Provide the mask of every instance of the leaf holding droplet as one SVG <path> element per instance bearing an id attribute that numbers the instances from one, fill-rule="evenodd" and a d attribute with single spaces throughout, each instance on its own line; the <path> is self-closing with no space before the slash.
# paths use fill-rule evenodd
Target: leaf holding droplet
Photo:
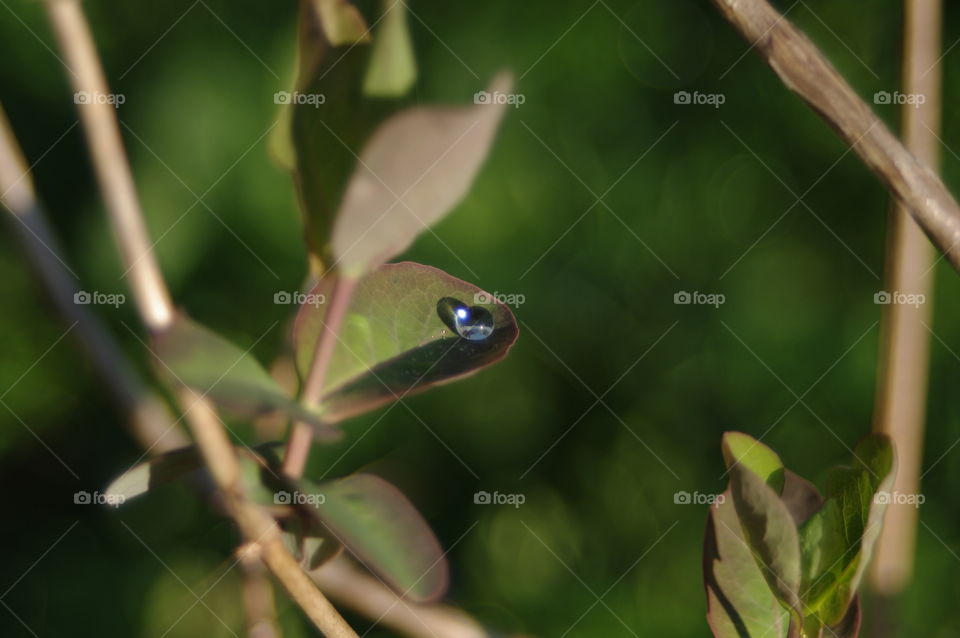
<path id="1" fill-rule="evenodd" d="M 332 438 L 337 436 L 337 432 L 321 420 L 316 412 L 303 406 L 285 394 L 251 354 L 232 344 L 215 333 L 180 314 L 169 328 L 155 337 L 155 352 L 161 373 L 173 383 L 184 385 L 228 409 L 244 416 L 252 417 L 279 410 L 293 419 L 311 423 L 321 437 Z"/>
<path id="2" fill-rule="evenodd" d="M 434 268 L 410 262 L 384 265 L 357 282 L 327 373 L 321 399 L 323 419 L 331 423 L 364 412 L 408 394 L 470 374 L 503 358 L 518 336 L 516 322 L 509 308 L 478 288 Z M 459 337 L 437 315 L 437 302 L 445 297 L 453 297 L 483 308 L 492 316 L 494 329 L 485 340 L 473 341 Z M 321 333 L 327 308 L 323 306 L 302 306 L 298 312 L 294 332 L 298 369 L 305 376 L 312 362 L 318 337 Z M 330 297 L 333 280 L 325 277 L 313 292 Z"/>
<path id="3" fill-rule="evenodd" d="M 440 545 L 430 528 L 407 498 L 395 487 L 377 476 L 366 474 L 356 474 L 338 480 L 315 484 L 305 480 L 297 482 L 300 492 L 323 494 L 323 502 L 315 507 L 300 508 L 309 513 L 326 528 L 334 539 L 342 544 L 368 569 L 376 573 L 401 595 L 416 601 L 434 601 L 442 597 L 448 585 L 448 566 Z"/>
<path id="4" fill-rule="evenodd" d="M 348 276 L 357 277 L 392 258 L 407 248 L 419 234 L 436 223 L 464 198 L 487 155 L 506 107 L 505 103 L 484 103 L 465 107 L 417 107 L 396 114 L 379 127 L 360 154 L 360 161 L 349 181 L 337 214 L 332 233 L 332 250 L 338 265 Z M 491 93 L 508 93 L 512 84 L 510 74 L 497 75 L 489 89 Z"/>

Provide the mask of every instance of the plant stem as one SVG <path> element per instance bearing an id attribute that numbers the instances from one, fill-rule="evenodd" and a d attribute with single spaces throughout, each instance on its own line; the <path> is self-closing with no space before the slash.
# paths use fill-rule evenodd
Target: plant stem
<path id="1" fill-rule="evenodd" d="M 273 598 L 273 589 L 272 584 L 265 571 L 263 563 L 256 555 L 256 551 L 247 551 L 247 546 L 243 546 L 238 549 L 241 567 L 243 570 L 242 593 L 246 615 L 247 638 L 280 638 L 281 634 L 277 624 L 276 611 Z"/>
<path id="2" fill-rule="evenodd" d="M 943 253 L 956 270 L 960 271 L 960 207 L 936 174 L 912 155 L 858 96 L 811 41 L 764 0 L 712 0 L 721 12 L 768 63 L 786 85 L 810 105 L 857 153 L 866 164 L 907 208 L 930 239 Z"/>
<path id="3" fill-rule="evenodd" d="M 188 445 L 189 441 L 179 428 L 174 427 L 175 419 L 164 401 L 146 387 L 135 369 L 129 364 L 115 340 L 89 307 L 73 302 L 79 290 L 74 282 L 75 277 L 66 264 L 56 238 L 51 231 L 44 212 L 36 198 L 30 173 L 1 105 L 0 108 L 0 200 L 17 221 L 14 225 L 28 257 L 59 313 L 67 323 L 76 327 L 76 333 L 91 358 L 93 365 L 125 416 L 124 422 L 129 423 L 133 435 L 144 448 L 157 454 Z"/>
<path id="4" fill-rule="evenodd" d="M 129 265 L 130 283 L 139 312 L 148 328 L 154 331 L 162 330 L 172 321 L 174 313 L 169 294 L 153 252 L 120 134 L 115 106 L 97 97 L 110 95 L 89 28 L 78 0 L 46 0 L 46 5 L 57 38 L 65 52 L 76 102 L 99 184 L 109 211 L 109 218 L 125 264 Z M 82 95 L 90 96 L 89 103 L 79 103 Z"/>
<path id="5" fill-rule="evenodd" d="M 339 333 L 350 304 L 357 281 L 343 275 L 335 280 L 331 294 L 329 309 L 325 315 L 322 329 L 316 344 L 313 359 L 304 384 L 301 400 L 305 405 L 318 405 L 321 399 L 329 365 L 339 337 Z M 294 478 L 302 477 L 313 441 L 313 429 L 307 424 L 299 422 L 294 424 L 286 448 L 282 468 L 283 473 Z"/>
<path id="6" fill-rule="evenodd" d="M 927 329 L 932 309 L 933 277 L 933 252 L 927 239 L 901 206 L 894 207 L 890 221 L 886 291 L 923 295 L 926 302 L 916 307 L 905 304 L 892 304 L 885 307 L 874 424 L 874 430 L 888 434 L 894 442 L 898 458 L 898 467 L 893 489 L 900 494 L 918 493 L 926 403 L 930 335 Z M 925 99 L 921 105 L 907 104 L 902 105 L 904 144 L 918 158 L 936 171 L 939 164 L 939 137 L 941 110 L 941 50 L 942 0 L 905 0 L 903 92 L 909 95 L 923 95 Z M 905 503 L 892 503 L 888 506 L 870 575 L 870 586 L 886 598 L 898 594 L 908 585 L 912 575 L 918 509 Z"/>
<path id="7" fill-rule="evenodd" d="M 265 511 L 246 498 L 240 480 L 239 464 L 233 446 L 212 406 L 189 389 L 180 387 L 178 394 L 185 408 L 185 417 L 210 472 L 223 496 L 226 508 L 247 540 L 258 550 L 265 564 L 321 631 L 330 638 L 358 638 L 356 634 L 309 578 L 283 544 L 277 524 Z M 135 190 L 132 174 L 124 152 L 114 107 L 93 99 L 91 104 L 80 104 L 80 111 L 92 157 L 123 260 L 132 276 L 132 292 L 143 322 L 151 331 L 162 331 L 171 325 L 175 312 L 150 244 Z M 92 95 L 110 95 L 89 28 L 78 0 L 46 0 L 45 4 L 72 75 L 73 86 L 77 92 L 87 91 Z"/>
<path id="8" fill-rule="evenodd" d="M 310 573 L 311 577 L 331 598 L 365 616 L 376 619 L 378 624 L 413 638 L 489 638 L 489 633 L 475 620 L 460 610 L 446 605 L 429 605 L 413 603 L 403 599 L 378 580 L 358 568 L 347 558 L 340 556 Z"/>

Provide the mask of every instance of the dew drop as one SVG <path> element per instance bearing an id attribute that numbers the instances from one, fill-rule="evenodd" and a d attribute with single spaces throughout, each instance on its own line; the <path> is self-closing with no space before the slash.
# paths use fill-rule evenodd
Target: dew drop
<path id="1" fill-rule="evenodd" d="M 442 297 L 437 304 L 437 312 L 442 321 L 454 332 L 463 338 L 472 341 L 482 341 L 489 337 L 494 330 L 494 322 L 492 314 L 486 309 L 480 306 L 469 306 L 453 297 Z"/>

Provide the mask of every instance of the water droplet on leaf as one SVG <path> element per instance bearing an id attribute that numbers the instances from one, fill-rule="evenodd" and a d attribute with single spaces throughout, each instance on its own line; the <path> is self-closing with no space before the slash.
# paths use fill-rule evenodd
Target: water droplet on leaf
<path id="1" fill-rule="evenodd" d="M 481 306 L 469 306 L 453 297 L 444 297 L 437 302 L 437 312 L 442 321 L 453 331 L 461 337 L 471 341 L 480 341 L 489 337 L 494 329 L 494 322 L 492 314 L 485 308 Z"/>

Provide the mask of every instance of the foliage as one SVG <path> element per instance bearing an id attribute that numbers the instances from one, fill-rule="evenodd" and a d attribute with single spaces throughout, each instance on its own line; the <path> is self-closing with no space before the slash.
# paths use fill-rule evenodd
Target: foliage
<path id="1" fill-rule="evenodd" d="M 825 500 L 811 484 L 784 468 L 778 456 L 763 444 L 740 432 L 728 432 L 723 439 L 723 454 L 730 477 L 730 487 L 710 510 L 704 550 L 704 574 L 710 624 L 716 638 L 755 638 L 763 636 L 818 638 L 825 636 L 853 638 L 859 633 L 860 604 L 856 591 L 880 527 L 887 500 L 878 496 L 891 488 L 894 476 L 893 446 L 885 435 L 870 434 L 855 447 L 851 464 L 834 468 L 828 478 Z"/>
<path id="2" fill-rule="evenodd" d="M 312 265 L 319 266 L 331 255 L 318 282 L 298 309 L 293 339 L 299 372 L 305 379 L 315 365 L 326 365 L 324 386 L 318 403 L 288 395 L 246 350 L 181 314 L 167 330 L 153 336 L 158 371 L 172 385 L 186 387 L 249 421 L 267 413 L 280 413 L 286 420 L 311 424 L 318 442 L 331 442 L 342 434 L 335 425 L 397 399 L 470 374 L 504 357 L 517 337 L 517 325 L 509 308 L 486 292 L 437 269 L 413 263 L 385 264 L 461 202 L 486 156 L 504 112 L 504 104 L 476 104 L 469 107 L 417 107 L 398 112 L 376 125 L 346 180 L 323 170 L 331 146 L 318 144 L 314 137 L 322 128 L 339 140 L 340 115 L 354 106 L 341 93 L 331 97 L 339 104 L 281 116 L 292 143 L 279 140 L 279 149 L 292 149 L 295 183 L 299 185 Z M 316 483 L 307 478 L 284 476 L 279 460 L 268 446 L 261 453 L 241 448 L 247 490 L 274 508 L 292 546 L 308 568 L 315 568 L 344 548 L 402 595 L 416 601 L 439 600 L 448 586 L 448 567 L 439 543 L 422 516 L 399 490 L 375 475 L 360 473 Z M 316 89 L 334 64 L 326 60 L 339 49 L 365 48 L 371 40 L 358 11 L 346 0 L 304 0 L 301 13 L 300 74 L 295 91 Z M 388 5 L 363 77 L 337 78 L 347 86 L 363 81 L 363 92 L 378 97 L 403 95 L 416 77 L 404 9 Z M 113 499 L 134 497 L 158 485 L 187 476 L 203 465 L 199 453 L 191 447 L 139 465 L 118 478 L 106 492 Z M 492 332 L 481 340 L 468 340 L 449 328 L 437 310 L 439 301 L 448 297 L 476 302 L 492 320 Z M 327 326 L 335 295 L 350 294 L 343 326 Z M 321 340 L 337 340 L 329 363 L 315 361 Z M 315 188 L 344 195 L 322 201 L 308 194 Z M 494 81 L 493 90 L 507 90 L 510 79 L 503 74 Z M 356 281 L 347 294 L 336 284 L 343 279 Z M 334 215 L 327 204 L 340 199 Z"/>

